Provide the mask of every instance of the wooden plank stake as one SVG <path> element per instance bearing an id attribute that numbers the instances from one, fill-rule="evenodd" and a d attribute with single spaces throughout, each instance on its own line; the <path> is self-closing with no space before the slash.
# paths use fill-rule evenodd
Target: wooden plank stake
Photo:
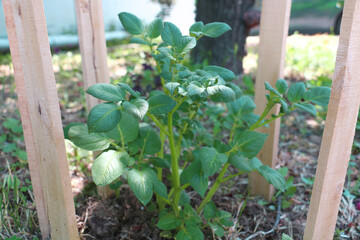
<path id="1" fill-rule="evenodd" d="M 105 34 L 103 19 L 102 0 L 75 0 L 77 17 L 78 30 L 79 42 L 82 59 L 82 67 L 84 82 L 84 88 L 86 89 L 92 85 L 98 83 L 110 83 L 107 61 L 107 54 Z M 100 103 L 101 101 L 87 94 L 87 110 L 89 111 L 95 105 Z M 101 197 L 108 198 L 112 192 L 108 186 L 103 187 L 98 187 L 98 192 Z M 94 153 L 95 158 L 99 153 Z"/>
<path id="2" fill-rule="evenodd" d="M 304 240 L 322 239 L 333 239 L 339 206 L 341 198 L 353 141 L 360 102 L 360 1 L 356 0 L 346 0 L 344 9 L 335 69 L 331 94 L 323 137 L 318 161 L 318 165 L 316 173 L 305 231 Z"/>
<path id="3" fill-rule="evenodd" d="M 255 111 L 256 114 L 261 115 L 266 107 L 267 100 L 265 95 L 268 91 L 265 91 L 265 81 L 269 82 L 274 87 L 277 79 L 282 78 L 283 73 L 286 49 L 286 41 L 288 33 L 289 21 L 291 4 L 291 0 L 285 0 L 277 1 L 276 5 L 272 0 L 263 0 L 262 7 L 260 30 L 260 38 L 259 51 L 258 68 L 256 77 L 255 92 L 255 102 L 257 107 Z M 269 124 L 269 128 L 260 128 L 258 131 L 269 134 L 264 146 L 258 155 L 259 159 L 265 164 L 275 168 L 277 159 L 278 149 L 278 143 L 280 128 L 280 119 L 278 119 Z M 250 182 L 252 193 L 253 195 L 262 194 L 266 199 L 271 199 L 274 193 L 274 189 L 272 185 L 268 184 L 264 178 L 257 173 L 252 173 L 250 176 Z M 269 114 L 278 114 L 280 106 L 276 106 Z"/>
<path id="4" fill-rule="evenodd" d="M 11 52 L 13 60 L 20 109 L 24 131 L 29 164 L 34 192 L 43 239 L 78 239 L 76 224 L 75 211 L 68 168 L 60 112 L 48 38 L 42 0 L 2 0 L 3 4 Z"/>

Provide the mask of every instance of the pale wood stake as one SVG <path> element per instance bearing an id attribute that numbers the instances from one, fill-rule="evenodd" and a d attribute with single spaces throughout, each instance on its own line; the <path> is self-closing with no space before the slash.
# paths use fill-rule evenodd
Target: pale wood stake
<path id="1" fill-rule="evenodd" d="M 286 49 L 286 41 L 288 33 L 289 21 L 291 4 L 291 0 L 281 0 L 276 2 L 276 4 L 271 0 L 263 0 L 262 6 L 260 30 L 260 35 L 259 54 L 255 88 L 255 98 L 256 108 L 255 113 L 259 115 L 263 112 L 266 107 L 267 100 L 265 94 L 268 93 L 265 89 L 265 81 L 269 82 L 273 87 L 278 79 L 283 77 L 284 64 Z M 280 128 L 280 119 L 277 120 L 269 124 L 269 128 L 262 128 L 258 131 L 269 134 L 264 146 L 258 155 L 258 157 L 263 163 L 272 167 L 275 167 L 277 159 L 278 149 L 278 143 Z M 260 194 L 270 200 L 274 193 L 274 187 L 267 183 L 265 179 L 257 173 L 252 173 L 250 177 L 250 182 L 252 193 L 255 195 Z M 278 114 L 280 106 L 276 106 L 269 114 Z"/>
<path id="2" fill-rule="evenodd" d="M 86 89 L 92 85 L 98 83 L 110 83 L 107 61 L 107 52 L 104 26 L 103 19 L 102 0 L 75 0 L 78 29 L 79 43 L 82 59 L 82 67 L 84 83 L 84 88 Z M 98 187 L 98 192 L 101 197 L 108 198 L 112 192 L 107 185 L 104 187 Z M 89 112 L 92 107 L 101 101 L 87 94 L 87 109 Z M 99 154 L 98 152 L 94 153 L 94 157 Z"/>
<path id="3" fill-rule="evenodd" d="M 75 212 L 63 134 L 61 119 L 50 50 L 47 32 L 42 0 L 2 0 L 5 14 L 7 28 L 14 68 L 20 109 L 24 132 L 29 164 L 34 192 L 43 239 L 78 239 L 78 234 L 76 224 Z"/>
<path id="4" fill-rule="evenodd" d="M 309 240 L 320 239 L 318 240 L 332 239 L 335 229 L 338 211 L 351 152 L 360 102 L 360 1 L 356 0 L 346 0 L 345 3 L 335 69 L 331 94 L 323 137 L 320 151 L 315 179 L 305 231 L 304 239 Z"/>

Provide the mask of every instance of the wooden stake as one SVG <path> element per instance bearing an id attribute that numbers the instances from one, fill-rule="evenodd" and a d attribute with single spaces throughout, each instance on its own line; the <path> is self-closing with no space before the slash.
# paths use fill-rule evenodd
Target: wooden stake
<path id="1" fill-rule="evenodd" d="M 282 78 L 283 73 L 286 49 L 286 41 L 288 33 L 290 12 L 291 4 L 291 0 L 285 0 L 277 1 L 276 5 L 272 0 L 263 0 L 262 7 L 260 30 L 260 38 L 259 51 L 258 68 L 256 77 L 255 92 L 255 98 L 256 108 L 255 113 L 259 115 L 263 112 L 266 107 L 267 101 L 265 94 L 268 93 L 265 89 L 265 81 L 269 82 L 274 87 L 277 79 Z M 280 128 L 280 119 L 278 119 L 270 124 L 269 128 L 262 128 L 258 131 L 269 134 L 269 135 L 263 149 L 260 152 L 258 156 L 263 163 L 272 167 L 275 167 L 277 159 L 278 149 L 278 143 Z M 264 178 L 257 173 L 252 173 L 250 177 L 250 183 L 253 195 L 262 194 L 266 199 L 271 199 L 274 193 L 274 189 L 272 185 L 268 184 Z M 278 114 L 280 106 L 276 106 L 269 114 Z"/>
<path id="2" fill-rule="evenodd" d="M 324 130 L 315 179 L 305 231 L 304 240 L 322 239 L 333 239 L 337 216 L 350 156 L 359 108 L 360 102 L 360 5 L 360 1 L 356 0 L 346 0 L 345 3 L 338 49 L 334 76 L 329 106 Z"/>
<path id="3" fill-rule="evenodd" d="M 82 67 L 85 89 L 96 83 L 110 83 L 107 61 L 107 54 L 105 34 L 103 19 L 102 0 L 75 0 L 77 17 L 79 42 L 82 59 Z M 100 100 L 93 97 L 87 94 L 87 110 L 89 111 L 95 105 L 100 103 Z M 103 187 L 98 187 L 98 192 L 101 197 L 108 198 L 113 191 L 107 186 Z M 100 153 L 98 152 L 94 154 L 94 158 Z"/>
<path id="4" fill-rule="evenodd" d="M 23 126 L 29 165 L 42 235 L 44 239 L 78 239 L 76 224 L 75 212 L 63 134 L 61 119 L 50 50 L 42 0 L 2 0 L 4 9 L 11 53 L 13 60 L 20 109 Z"/>

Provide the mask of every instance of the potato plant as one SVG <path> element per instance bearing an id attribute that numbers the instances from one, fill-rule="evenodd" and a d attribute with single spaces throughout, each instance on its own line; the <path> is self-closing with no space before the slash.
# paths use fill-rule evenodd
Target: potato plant
<path id="1" fill-rule="evenodd" d="M 285 190 L 285 180 L 278 172 L 263 164 L 256 157 L 268 136 L 255 130 L 293 110 L 298 108 L 316 115 L 316 109 L 313 104 L 327 105 L 330 89 L 321 86 L 306 91 L 304 83 L 293 84 L 288 90 L 287 82 L 281 79 L 277 81 L 275 88 L 266 83 L 265 89 L 269 90 L 267 106 L 261 117 L 252 113 L 256 106 L 251 98 L 243 95 L 241 89 L 231 82 L 237 77 L 232 71 L 218 66 L 207 66 L 202 69 L 191 70 L 184 65 L 184 58 L 196 45 L 197 41 L 202 37 L 216 38 L 230 30 L 228 24 L 216 22 L 207 24 L 197 22 L 191 26 L 189 36 L 183 36 L 181 32 L 174 24 L 157 19 L 145 26 L 140 19 L 129 13 L 124 12 L 119 14 L 119 18 L 126 31 L 133 35 L 129 42 L 148 46 L 149 51 L 155 61 L 162 85 L 163 91 L 152 91 L 146 96 L 142 96 L 125 83 L 113 84 L 95 84 L 85 91 L 94 97 L 106 101 L 93 107 L 88 115 L 87 124 L 71 126 L 68 135 L 71 141 L 80 148 L 92 151 L 103 151 L 94 161 L 92 168 L 93 181 L 99 186 L 107 185 L 121 177 L 125 179 L 137 198 L 144 205 L 148 205 L 155 193 L 159 214 L 157 227 L 178 240 L 197 239 L 204 239 L 203 229 L 208 226 L 219 237 L 223 236 L 227 228 L 233 225 L 230 213 L 218 209 L 211 200 L 220 185 L 239 175 L 255 171 L 259 172 L 267 181 L 281 191 Z M 203 199 L 198 206 L 191 206 L 188 192 L 194 190 Z M 221 124 L 216 126 L 216 131 L 209 131 L 209 124 L 205 121 L 199 121 L 208 118 L 217 118 Z M 279 114 L 268 117 L 270 110 L 278 104 L 282 105 Z M 228 170 L 231 165 L 238 171 L 231 175 Z M 159 44 L 154 40 L 159 37 L 163 40 Z M 214 179 L 213 184 L 209 186 L 209 179 Z"/>

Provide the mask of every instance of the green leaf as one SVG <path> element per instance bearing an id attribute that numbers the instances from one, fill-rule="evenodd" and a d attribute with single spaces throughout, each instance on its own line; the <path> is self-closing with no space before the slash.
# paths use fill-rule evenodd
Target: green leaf
<path id="1" fill-rule="evenodd" d="M 329 102 L 331 90 L 329 87 L 315 87 L 305 92 L 303 96 L 306 101 L 309 101 L 315 104 L 317 104 L 323 106 L 327 106 Z"/>
<path id="2" fill-rule="evenodd" d="M 289 111 L 288 106 L 286 102 L 283 98 L 280 98 L 278 99 L 281 105 L 281 112 L 287 113 L 291 111 L 290 110 Z"/>
<path id="3" fill-rule="evenodd" d="M 127 180 L 129 185 L 131 189 L 134 193 L 135 195 L 142 204 L 145 205 L 151 200 L 153 193 L 153 185 L 152 181 L 149 181 L 149 177 L 147 176 L 147 172 L 137 169 L 131 169 L 127 174 Z"/>
<path id="4" fill-rule="evenodd" d="M 317 111 L 315 107 L 311 104 L 306 102 L 301 102 L 303 103 L 296 103 L 293 105 L 305 111 L 310 113 L 314 116 L 316 117 L 317 113 Z"/>
<path id="5" fill-rule="evenodd" d="M 149 38 L 154 39 L 160 36 L 163 27 L 163 23 L 161 18 L 156 18 L 156 19 L 152 21 L 149 25 L 147 29 L 147 33 L 149 37 Z"/>
<path id="6" fill-rule="evenodd" d="M 204 195 L 207 190 L 208 186 L 208 178 L 204 176 L 201 165 L 201 161 L 197 160 L 192 163 L 185 169 L 183 171 L 181 174 L 181 184 L 189 183 L 200 196 L 204 197 Z"/>
<path id="7" fill-rule="evenodd" d="M 154 165 L 155 167 L 164 168 L 169 168 L 171 167 L 170 163 L 166 160 L 162 158 L 156 157 L 150 157 L 149 159 L 150 163 Z"/>
<path id="8" fill-rule="evenodd" d="M 216 73 L 218 75 L 226 81 L 228 82 L 233 80 L 237 78 L 236 77 L 234 73 L 232 71 L 225 68 L 213 65 L 209 65 L 211 66 L 206 66 L 204 69 L 205 71 L 210 72 Z"/>
<path id="9" fill-rule="evenodd" d="M 143 172 L 148 180 L 149 181 L 151 181 L 153 185 L 153 189 L 155 193 L 156 193 L 162 197 L 166 199 L 168 198 L 167 191 L 167 189 L 164 183 L 163 183 L 158 179 L 156 174 L 153 170 L 149 168 L 145 168 L 144 170 L 143 168 Z"/>
<path id="10" fill-rule="evenodd" d="M 208 221 L 214 219 L 216 216 L 216 212 L 218 211 L 213 201 L 211 201 L 207 203 L 204 207 L 203 211 L 203 215 L 206 221 L 207 219 Z"/>
<path id="11" fill-rule="evenodd" d="M 161 147 L 161 143 L 160 138 L 156 131 L 146 123 L 141 123 L 140 126 L 140 138 L 137 139 L 138 145 L 142 150 L 143 148 L 143 153 L 151 155 L 156 153 L 160 151 Z"/>
<path id="12" fill-rule="evenodd" d="M 89 134 L 88 128 L 86 124 L 82 124 L 80 125 L 75 125 L 70 128 L 69 133 L 69 138 L 72 142 L 75 145 L 80 148 L 90 151 L 99 151 L 107 149 L 109 147 L 110 143 L 105 134 L 101 133 L 91 133 Z"/>
<path id="13" fill-rule="evenodd" d="M 157 224 L 157 227 L 162 230 L 171 230 L 176 228 L 180 226 L 181 224 L 181 220 L 172 213 L 166 213 L 168 214 L 164 214 L 160 215 L 159 220 Z"/>
<path id="14" fill-rule="evenodd" d="M 198 37 L 202 34 L 204 26 L 203 22 L 200 21 L 195 23 L 190 27 L 189 31 L 190 35 L 196 35 L 194 36 Z"/>
<path id="15" fill-rule="evenodd" d="M 284 233 L 282 233 L 281 240 L 293 240 L 290 236 Z"/>
<path id="16" fill-rule="evenodd" d="M 213 86 L 207 87 L 206 92 L 210 95 L 212 100 L 216 102 L 230 102 L 235 100 L 235 95 L 234 91 L 230 88 L 226 86 L 222 85 L 215 85 Z"/>
<path id="17" fill-rule="evenodd" d="M 246 96 L 243 96 L 239 98 L 232 102 L 227 103 L 227 106 L 229 110 L 232 114 L 238 116 L 236 115 L 250 113 L 256 108 L 256 106 L 254 102 L 250 97 Z"/>
<path id="18" fill-rule="evenodd" d="M 231 154 L 229 158 L 229 163 L 233 165 L 236 168 L 242 171 L 246 172 L 250 172 L 254 169 L 250 166 L 248 159 L 240 154 L 236 153 L 238 154 Z"/>
<path id="19" fill-rule="evenodd" d="M 235 138 L 237 139 L 237 143 L 236 143 L 239 147 L 244 156 L 248 158 L 252 158 L 256 156 L 257 154 L 262 148 L 264 144 L 267 137 L 267 134 L 257 132 L 253 131 L 245 131 L 241 133 Z"/>
<path id="20" fill-rule="evenodd" d="M 125 100 L 125 92 L 119 87 L 111 84 L 103 83 L 98 83 L 89 87 L 86 91 L 89 94 L 96 98 L 107 101 L 114 102 Z"/>
<path id="21" fill-rule="evenodd" d="M 290 102 L 294 103 L 300 101 L 302 99 L 305 92 L 305 86 L 303 82 L 298 82 L 300 83 L 296 83 L 292 85 L 291 85 L 287 93 L 287 97 Z"/>
<path id="22" fill-rule="evenodd" d="M 152 97 L 148 100 L 149 106 L 149 111 L 150 113 L 155 115 L 164 114 L 168 113 L 172 111 L 176 105 L 176 102 L 170 97 L 166 95 L 157 95 Z"/>
<path id="23" fill-rule="evenodd" d="M 106 132 L 106 135 L 110 138 L 117 141 L 121 142 L 126 143 L 133 141 L 138 137 L 139 133 L 139 124 L 137 119 L 133 117 L 134 116 L 124 111 L 121 111 L 122 115 L 122 117 L 119 123 L 115 128 L 108 132 Z"/>
<path id="24" fill-rule="evenodd" d="M 183 55 L 190 51 L 192 49 L 196 46 L 196 39 L 193 37 L 187 36 L 183 36 L 180 38 L 179 45 L 176 49 L 176 51 L 179 55 Z"/>
<path id="25" fill-rule="evenodd" d="M 122 24 L 126 31 L 133 35 L 141 35 L 143 32 L 143 27 L 142 23 L 140 19 L 134 15 L 130 13 L 125 12 L 121 12 L 123 13 L 118 14 L 118 16 Z"/>
<path id="26" fill-rule="evenodd" d="M 268 90 L 276 95 L 279 95 L 277 96 L 281 97 L 281 94 L 275 89 L 267 82 L 265 82 L 265 89 Z"/>
<path id="27" fill-rule="evenodd" d="M 222 225 L 216 222 L 212 222 L 214 223 L 209 223 L 209 225 L 211 228 L 214 233 L 215 231 L 215 234 L 219 237 L 223 237 L 225 235 L 225 231 L 224 228 L 221 226 Z"/>
<path id="28" fill-rule="evenodd" d="M 205 88 L 204 87 L 200 87 L 194 84 L 189 84 L 189 86 L 187 86 L 187 91 L 189 96 L 199 95 L 205 91 Z"/>
<path id="29" fill-rule="evenodd" d="M 284 94 L 286 91 L 288 87 L 287 82 L 283 79 L 278 79 L 276 83 L 276 87 L 277 91 L 281 94 Z"/>
<path id="30" fill-rule="evenodd" d="M 224 226 L 226 227 L 230 227 L 234 225 L 233 221 L 231 221 L 232 217 L 231 213 L 221 210 L 220 209 L 217 213 L 217 215 L 216 220 Z"/>
<path id="31" fill-rule="evenodd" d="M 176 89 L 176 88 L 180 86 L 180 83 L 174 82 L 169 82 L 165 84 L 165 86 L 169 91 L 171 94 L 172 96 L 173 94 Z"/>
<path id="32" fill-rule="evenodd" d="M 129 42 L 130 43 L 140 44 L 145 45 L 150 45 L 150 42 L 147 41 L 141 38 L 137 37 L 132 37 Z"/>
<path id="33" fill-rule="evenodd" d="M 112 150 L 108 150 L 110 151 L 104 152 L 97 157 L 94 161 L 92 168 L 92 174 L 95 184 L 99 186 L 103 186 L 109 184 L 115 180 L 123 174 L 125 170 L 128 165 L 130 159 L 128 154 L 124 151 L 119 152 Z"/>
<path id="34" fill-rule="evenodd" d="M 180 29 L 173 24 L 169 22 L 165 22 L 164 24 L 164 28 L 162 29 L 161 36 L 162 40 L 167 44 L 175 48 L 179 45 L 179 41 L 182 36 Z"/>
<path id="35" fill-rule="evenodd" d="M 156 50 L 163 54 L 167 57 L 172 60 L 176 60 L 175 56 L 174 58 L 174 54 L 173 50 L 170 49 L 166 47 L 161 47 Z"/>
<path id="36" fill-rule="evenodd" d="M 125 83 L 118 83 L 118 85 L 126 91 L 128 92 L 133 96 L 137 98 L 138 98 L 140 97 L 138 93 L 137 93 L 129 86 Z"/>
<path id="37" fill-rule="evenodd" d="M 204 148 L 200 149 L 200 153 L 199 157 L 202 165 L 202 168 L 204 172 L 204 176 L 207 177 L 214 175 L 221 167 L 222 165 L 228 161 L 226 154 L 218 153 L 216 149 L 211 147 L 202 147 Z"/>
<path id="38" fill-rule="evenodd" d="M 283 176 L 278 172 L 270 167 L 266 165 L 261 165 L 257 170 L 266 180 L 268 182 L 274 186 L 274 187 L 283 192 L 286 190 L 286 182 Z"/>
<path id="39" fill-rule="evenodd" d="M 129 102 L 123 102 L 122 105 L 127 112 L 137 117 L 142 120 L 143 118 L 146 114 L 148 110 L 149 106 L 148 102 L 146 100 L 139 98 L 135 99 L 133 99 Z"/>
<path id="40" fill-rule="evenodd" d="M 196 226 L 197 227 L 190 227 L 182 228 L 178 233 L 176 236 L 176 239 L 179 240 L 203 240 L 204 238 L 203 232 L 202 232 L 200 228 Z"/>
<path id="41" fill-rule="evenodd" d="M 100 103 L 102 104 L 95 105 L 91 110 L 88 116 L 87 123 L 89 131 L 90 132 L 106 132 L 116 127 L 116 126 L 120 121 L 122 116 L 120 111 L 119 110 L 117 105 L 113 103 Z"/>
<path id="42" fill-rule="evenodd" d="M 255 157 L 249 160 L 249 165 L 253 168 L 251 169 L 256 170 L 262 166 L 263 166 L 263 163 L 257 158 Z"/>
<path id="43" fill-rule="evenodd" d="M 205 25 L 203 29 L 203 33 L 204 35 L 209 37 L 214 38 L 218 37 L 222 35 L 226 32 L 230 30 L 231 30 L 231 28 L 228 24 L 220 22 L 212 22 L 214 23 L 209 23 Z"/>

